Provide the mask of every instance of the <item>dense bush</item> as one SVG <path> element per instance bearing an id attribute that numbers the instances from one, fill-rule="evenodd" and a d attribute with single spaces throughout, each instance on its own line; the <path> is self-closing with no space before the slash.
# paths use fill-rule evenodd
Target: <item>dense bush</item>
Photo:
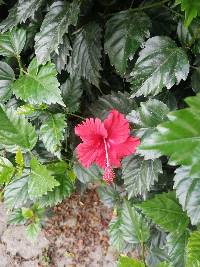
<path id="1" fill-rule="evenodd" d="M 60 202 L 75 190 L 86 190 L 88 183 L 97 183 L 99 195 L 104 204 L 113 209 L 113 217 L 109 226 L 110 243 L 121 253 L 126 254 L 134 250 L 138 250 L 139 258 L 134 260 L 123 255 L 119 260 L 119 266 L 152 267 L 200 267 L 200 93 L 200 18 L 200 0 L 133 1 L 129 0 L 74 0 L 70 1 L 18 0 L 1 3 L 0 11 L 5 17 L 0 24 L 0 103 L 0 182 L 2 197 L 10 213 L 9 222 L 13 224 L 26 224 L 28 238 L 35 238 L 40 230 L 46 209 Z M 130 123 L 131 134 L 141 140 L 136 153 L 123 153 L 115 155 L 118 160 L 122 158 L 122 166 L 114 170 L 115 174 L 114 183 L 102 179 L 103 169 L 96 165 L 85 168 L 77 158 L 75 150 L 80 141 L 75 135 L 74 128 L 86 118 L 94 117 L 104 120 L 113 109 L 123 114 Z M 114 132 L 120 136 L 122 130 L 115 124 Z M 96 161 L 88 157 L 90 163 Z"/>

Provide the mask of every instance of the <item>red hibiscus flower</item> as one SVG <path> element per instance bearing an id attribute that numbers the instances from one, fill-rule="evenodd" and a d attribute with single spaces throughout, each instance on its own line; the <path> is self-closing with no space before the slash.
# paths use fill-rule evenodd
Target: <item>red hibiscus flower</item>
<path id="1" fill-rule="evenodd" d="M 92 164 L 95 163 L 100 167 L 104 169 L 103 179 L 108 183 L 112 182 L 114 178 L 113 168 L 117 168 L 121 166 L 120 162 L 122 158 L 131 154 L 135 152 L 136 148 L 140 143 L 139 139 L 131 136 L 130 135 L 129 123 L 128 122 L 124 115 L 120 113 L 116 110 L 112 110 L 109 114 L 107 118 L 102 122 L 99 118 L 93 119 L 94 118 L 87 119 L 79 125 L 75 127 L 75 134 L 79 136 L 83 142 L 77 146 L 77 151 L 79 160 L 82 165 L 87 168 Z"/>

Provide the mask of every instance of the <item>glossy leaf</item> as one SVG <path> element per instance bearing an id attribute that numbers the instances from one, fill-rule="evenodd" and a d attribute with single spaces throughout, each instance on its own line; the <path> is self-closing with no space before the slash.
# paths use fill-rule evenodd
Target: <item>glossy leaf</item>
<path id="1" fill-rule="evenodd" d="M 6 63 L 2 61 L 0 61 L 0 100 L 1 102 L 5 102 L 7 100 L 11 97 L 12 93 L 10 86 L 13 81 L 14 81 L 15 77 L 15 75 L 13 69 Z"/>
<path id="2" fill-rule="evenodd" d="M 49 114 L 48 118 L 43 122 L 40 128 L 40 138 L 43 142 L 45 146 L 46 149 L 54 155 L 58 157 L 59 158 L 61 158 L 61 141 L 65 140 L 64 139 L 64 133 L 66 125 L 65 120 L 65 115 L 60 113 L 56 114 Z"/>
<path id="3" fill-rule="evenodd" d="M 62 97 L 64 102 L 66 106 L 67 111 L 71 113 L 78 111 L 80 104 L 81 97 L 83 92 L 82 87 L 82 83 L 80 78 L 75 75 L 67 79 L 65 83 L 61 85 Z"/>
<path id="4" fill-rule="evenodd" d="M 163 172 L 162 171 L 162 165 L 160 160 L 159 159 L 151 160 L 145 160 L 142 158 L 133 154 L 133 155 L 127 157 L 122 160 L 122 179 L 124 179 L 125 188 L 128 193 L 129 200 L 132 197 L 136 196 L 139 194 L 145 194 L 148 190 L 149 192 L 151 187 L 157 180 L 158 182 L 158 175 Z"/>
<path id="5" fill-rule="evenodd" d="M 122 221 L 121 214 L 117 214 L 119 215 L 117 217 L 113 217 L 109 224 L 108 232 L 109 234 L 110 242 L 111 246 L 115 248 L 116 250 L 120 252 L 123 251 L 125 244 L 123 236 L 122 225 Z"/>
<path id="6" fill-rule="evenodd" d="M 188 224 L 189 223 L 188 218 L 184 211 L 182 211 L 181 207 L 177 201 L 174 192 L 169 192 L 167 193 L 159 194 L 155 196 L 155 197 L 137 205 L 148 218 L 152 219 L 154 223 L 158 224 L 159 226 L 165 230 L 170 232 L 174 232 L 178 230 L 182 231 L 185 230 Z"/>
<path id="7" fill-rule="evenodd" d="M 140 52 L 139 57 L 131 74 L 132 92 L 133 90 L 132 97 L 144 95 L 144 96 L 153 95 L 153 96 L 161 92 L 164 87 L 168 87 L 166 88 L 169 89 L 175 84 L 179 84 L 181 80 L 186 80 L 189 72 L 189 64 L 187 56 L 185 52 L 182 48 L 177 47 L 176 43 L 168 37 L 163 37 L 157 36 L 149 39 L 145 44 L 145 48 Z"/>
<path id="8" fill-rule="evenodd" d="M 39 66 L 35 57 L 31 62 L 28 68 L 28 72 L 20 77 L 13 83 L 12 87 L 13 91 L 17 97 L 32 104 L 40 104 L 44 103 L 49 104 L 53 104 L 57 103 L 61 105 L 65 105 L 64 104 L 61 97 L 61 92 L 59 88 L 59 83 L 56 77 L 57 73 L 56 69 L 54 64 L 49 62 L 43 66 Z M 29 88 L 29 90 L 26 89 Z"/>
<path id="9" fill-rule="evenodd" d="M 20 116 L 16 114 L 16 113 L 13 108 L 7 108 L 2 105 L 0 107 L 0 119 L 1 123 L 0 136 L 0 143 L 7 148 L 13 150 L 17 150 L 17 148 L 21 148 L 23 150 L 30 150 L 35 146 L 37 139 L 36 133 L 34 127 L 27 121 L 23 115 Z"/>
<path id="10" fill-rule="evenodd" d="M 161 124 L 157 128 L 158 132 L 150 137 L 141 147 L 142 149 L 147 150 L 149 149 L 158 151 L 163 154 L 170 156 L 171 162 L 188 166 L 191 166 L 191 175 L 200 175 L 200 159 L 198 151 L 200 151 L 200 116 L 199 118 L 200 107 L 199 103 L 200 95 L 196 96 L 187 98 L 186 101 L 190 107 L 177 111 L 172 112 L 168 115 L 169 121 Z"/>
<path id="11" fill-rule="evenodd" d="M 108 54 L 111 64 L 115 66 L 116 70 L 123 76 L 126 72 L 128 59 L 133 57 L 138 48 L 141 46 L 146 37 L 150 36 L 149 29 L 151 26 L 150 20 L 146 14 L 141 12 L 142 13 L 136 13 L 130 9 L 116 13 L 106 22 L 105 45 L 105 50 Z"/>
<path id="12" fill-rule="evenodd" d="M 31 163 L 30 161 L 31 173 L 29 174 L 28 187 L 28 191 L 29 195 L 32 200 L 36 199 L 46 194 L 47 194 L 48 191 L 52 191 L 54 187 L 59 186 L 59 182 L 52 176 L 52 172 L 48 170 L 45 166 L 40 164 L 38 160 L 36 158 L 32 158 Z"/>
<path id="13" fill-rule="evenodd" d="M 176 190 L 176 195 L 179 200 L 179 201 L 183 208 L 187 213 L 190 218 L 192 225 L 196 225 L 200 223 L 200 201 L 199 197 L 200 187 L 200 177 L 195 176 L 193 177 L 190 176 L 190 168 L 185 167 L 181 167 L 176 170 L 176 174 L 174 178 L 174 187 Z"/>
<path id="14" fill-rule="evenodd" d="M 41 26 L 40 31 L 35 37 L 35 51 L 37 59 L 40 64 L 44 64 L 50 60 L 50 56 L 52 52 L 56 51 L 58 54 L 59 45 L 63 43 L 63 38 L 64 34 L 68 32 L 68 27 L 71 25 L 76 25 L 77 23 L 79 12 L 79 0 L 75 0 L 70 4 L 63 1 L 55 1 L 50 7 L 49 11 L 46 15 Z"/>
<path id="15" fill-rule="evenodd" d="M 13 29 L 13 30 L 3 33 L 0 34 L 0 55 L 10 57 L 19 57 L 20 54 L 24 47 L 26 40 L 26 31 L 23 29 Z"/>
<path id="16" fill-rule="evenodd" d="M 86 79 L 91 83 L 98 87 L 99 87 L 99 83 L 101 66 L 100 62 L 101 58 L 101 29 L 99 25 L 93 22 L 85 25 L 76 33 L 76 37 L 73 44 L 72 54 L 70 60 L 68 67 L 68 71 L 69 71 L 71 75 L 77 75 L 78 77 L 82 77 Z"/>
<path id="17" fill-rule="evenodd" d="M 0 186 L 8 182 L 9 182 L 12 177 L 14 173 L 15 169 L 13 165 L 8 159 L 4 157 L 0 157 Z"/>
<path id="18" fill-rule="evenodd" d="M 187 249 L 187 267 L 199 267 L 200 265 L 200 233 L 199 231 L 195 231 L 193 232 L 192 232 L 188 242 Z"/>

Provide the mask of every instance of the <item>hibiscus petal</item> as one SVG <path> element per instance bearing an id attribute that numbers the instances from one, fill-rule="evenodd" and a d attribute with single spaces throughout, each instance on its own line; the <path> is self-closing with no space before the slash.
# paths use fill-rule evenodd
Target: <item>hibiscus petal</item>
<path id="1" fill-rule="evenodd" d="M 111 144 L 119 144 L 125 142 L 128 137 L 129 137 L 130 133 L 129 124 L 127 120 L 124 116 L 124 115 L 120 113 L 116 110 L 112 110 L 109 114 L 107 119 L 104 120 L 104 124 L 106 131 L 107 129 L 108 137 L 108 142 Z"/>
<path id="2" fill-rule="evenodd" d="M 87 168 L 90 167 L 91 164 L 94 163 L 98 153 L 98 151 L 93 145 L 89 145 L 85 143 L 82 143 L 77 146 L 77 150 L 78 158 L 80 162 L 83 166 Z"/>
<path id="3" fill-rule="evenodd" d="M 81 141 L 92 143 L 97 145 L 99 141 L 103 140 L 101 139 L 107 137 L 107 132 L 103 124 L 100 119 L 96 118 L 97 119 L 90 118 L 75 127 L 75 134 L 79 136 L 83 140 Z M 102 140 L 99 140 L 100 139 Z"/>

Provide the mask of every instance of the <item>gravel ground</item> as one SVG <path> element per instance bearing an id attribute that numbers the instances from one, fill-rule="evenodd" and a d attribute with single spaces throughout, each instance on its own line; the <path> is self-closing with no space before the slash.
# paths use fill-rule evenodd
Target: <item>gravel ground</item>
<path id="1" fill-rule="evenodd" d="M 111 211 L 101 204 L 95 190 L 87 190 L 83 196 L 74 193 L 70 198 L 53 208 L 53 216 L 45 221 L 45 227 L 39 236 L 36 242 L 32 243 L 25 238 L 24 226 L 6 226 L 6 211 L 3 204 L 0 202 L 0 267 L 82 267 L 116 267 L 116 259 L 114 251 L 109 247 L 108 238 L 106 230 L 111 217 Z"/>

